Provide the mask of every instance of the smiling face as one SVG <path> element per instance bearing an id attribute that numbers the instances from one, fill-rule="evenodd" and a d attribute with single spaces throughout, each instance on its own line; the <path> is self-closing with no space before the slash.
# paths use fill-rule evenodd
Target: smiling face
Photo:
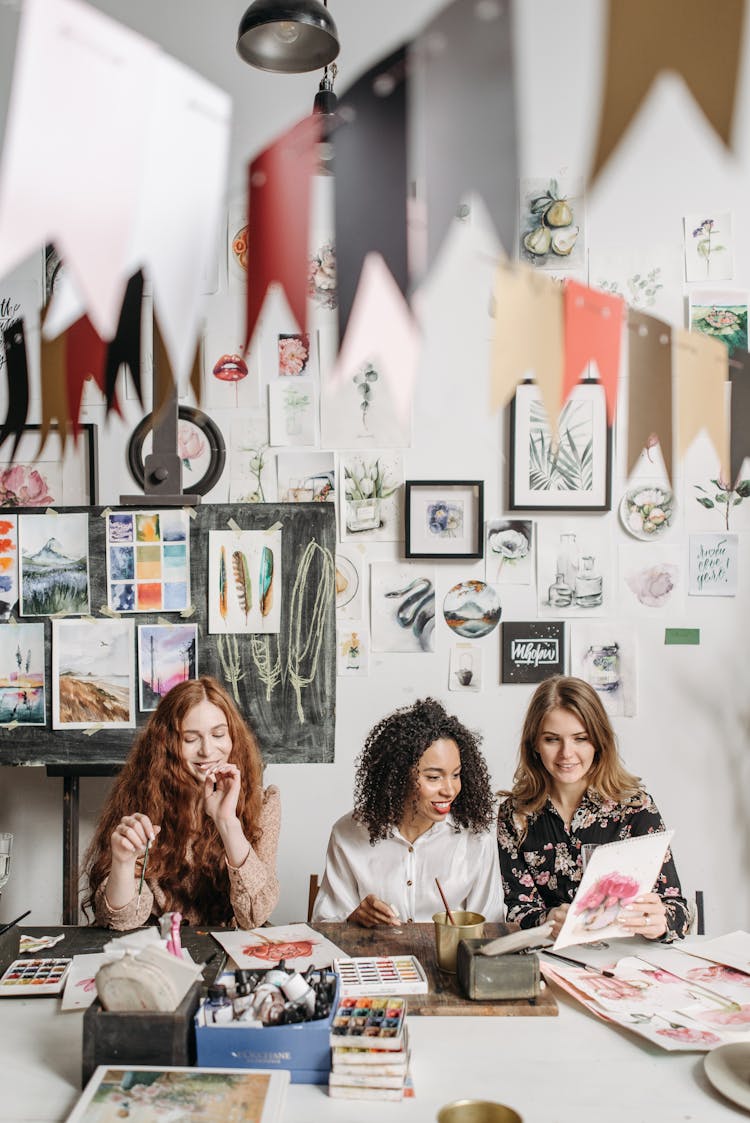
<path id="1" fill-rule="evenodd" d="M 226 716 L 221 708 L 205 698 L 188 710 L 182 725 L 181 734 L 181 756 L 188 770 L 193 777 L 201 782 L 218 765 L 227 762 L 232 750 L 232 742 Z"/>
<path id="2" fill-rule="evenodd" d="M 431 744 L 423 753 L 417 765 L 416 778 L 411 800 L 407 800 L 407 810 L 404 820 L 400 825 L 401 833 L 411 840 L 426 832 L 433 824 L 444 820 L 461 789 L 461 759 L 457 744 L 453 739 L 441 738 Z"/>
<path id="3" fill-rule="evenodd" d="M 541 723 L 536 748 L 544 768 L 551 778 L 553 792 L 568 795 L 582 795 L 588 785 L 587 778 L 594 761 L 595 747 L 580 719 L 570 711 L 557 706 L 547 713 Z"/>

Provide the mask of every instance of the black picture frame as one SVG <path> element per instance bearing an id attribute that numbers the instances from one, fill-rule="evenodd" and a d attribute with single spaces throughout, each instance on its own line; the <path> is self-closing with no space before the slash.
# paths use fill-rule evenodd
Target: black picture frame
<path id="1" fill-rule="evenodd" d="M 576 386 L 567 400 L 558 419 L 559 442 L 556 452 L 551 445 L 549 425 L 538 386 L 531 382 L 520 383 L 510 405 L 508 510 L 513 511 L 607 511 L 611 509 L 612 467 L 612 427 L 608 425 L 604 387 L 596 380 L 585 380 Z"/>
<path id="2" fill-rule="evenodd" d="M 68 427 L 64 454 L 61 447 L 57 461 L 64 470 L 64 489 L 62 495 L 53 497 L 53 501 L 36 502 L 27 496 L 19 503 L 10 502 L 6 493 L 0 501 L 0 508 L 12 511 L 16 506 L 25 508 L 56 506 L 95 506 L 98 502 L 98 429 L 95 423 L 81 423 L 78 427 L 78 436 L 74 437 L 72 427 Z M 30 423 L 24 426 L 12 462 L 8 459 L 14 443 L 10 437 L 0 448 L 0 474 L 13 465 L 39 463 L 40 442 L 31 438 L 41 438 L 42 424 Z M 61 429 L 58 425 L 49 425 L 49 438 L 56 439 L 59 445 Z M 79 451 L 79 443 L 83 442 L 83 452 Z M 49 450 L 49 442 L 44 447 Z M 76 482 L 80 485 L 76 490 Z"/>
<path id="3" fill-rule="evenodd" d="M 484 555 L 484 480 L 406 480 L 405 485 L 405 514 L 404 557 L 420 559 L 481 559 Z"/>

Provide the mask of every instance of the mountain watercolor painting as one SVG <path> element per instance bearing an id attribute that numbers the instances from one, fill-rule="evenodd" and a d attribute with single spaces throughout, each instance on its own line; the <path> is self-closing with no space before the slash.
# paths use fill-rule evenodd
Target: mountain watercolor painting
<path id="1" fill-rule="evenodd" d="M 22 616 L 48 616 L 56 613 L 85 614 L 89 613 L 88 536 L 88 519 L 86 513 L 58 515 L 48 514 L 19 516 L 20 610 Z"/>

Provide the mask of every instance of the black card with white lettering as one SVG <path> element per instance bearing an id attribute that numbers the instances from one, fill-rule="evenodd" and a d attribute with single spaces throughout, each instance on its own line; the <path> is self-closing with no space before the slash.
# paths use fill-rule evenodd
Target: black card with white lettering
<path id="1" fill-rule="evenodd" d="M 561 621 L 535 621 L 527 623 L 517 622 L 506 622 L 502 624 L 502 683 L 517 684 L 536 684 L 551 676 L 564 673 L 565 663 L 565 623 Z"/>

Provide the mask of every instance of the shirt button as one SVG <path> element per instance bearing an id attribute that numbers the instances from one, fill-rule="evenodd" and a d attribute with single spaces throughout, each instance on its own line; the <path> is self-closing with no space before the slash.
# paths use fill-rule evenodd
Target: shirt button
<path id="1" fill-rule="evenodd" d="M 408 923 L 414 923 L 413 918 L 408 918 L 407 924 Z"/>
<path id="2" fill-rule="evenodd" d="M 414 848 L 411 844 L 408 848 L 408 852 L 411 853 L 415 852 L 414 851 Z"/>
<path id="3" fill-rule="evenodd" d="M 407 880 L 407 886 L 410 887 L 412 886 L 413 882 L 412 880 Z"/>

